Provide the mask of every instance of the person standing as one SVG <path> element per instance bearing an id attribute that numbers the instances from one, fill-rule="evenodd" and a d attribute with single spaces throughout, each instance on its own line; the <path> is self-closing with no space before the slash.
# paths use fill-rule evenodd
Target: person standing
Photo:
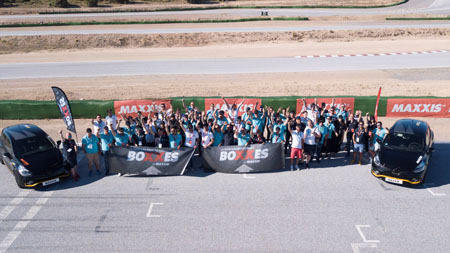
<path id="1" fill-rule="evenodd" d="M 352 138 L 353 138 L 354 146 L 354 151 L 353 160 L 351 161 L 351 165 L 355 163 L 357 154 L 359 154 L 359 165 L 362 165 L 362 158 L 365 147 L 365 139 L 367 138 L 367 134 L 365 131 L 364 124 L 362 123 L 358 125 L 358 129 L 357 130 L 354 134 Z"/>
<path id="2" fill-rule="evenodd" d="M 106 125 L 109 126 L 111 125 L 112 126 L 112 130 L 117 130 L 117 116 L 112 113 L 112 109 L 110 108 L 111 109 L 107 109 L 107 116 L 105 117 Z"/>
<path id="3" fill-rule="evenodd" d="M 346 145 L 346 149 L 347 153 L 346 157 L 349 157 L 352 146 L 354 147 L 353 135 L 358 128 L 358 122 L 355 118 L 353 114 L 349 114 L 348 121 L 347 119 L 346 126 L 346 141 L 347 139 Z"/>
<path id="4" fill-rule="evenodd" d="M 86 135 L 83 137 L 82 142 L 82 149 L 85 154 L 88 161 L 89 175 L 90 176 L 92 175 L 92 171 L 93 165 L 95 165 L 97 173 L 100 174 L 99 154 L 100 150 L 99 144 L 99 140 L 96 136 L 92 134 L 92 129 L 87 127 L 86 131 Z"/>
<path id="5" fill-rule="evenodd" d="M 114 137 L 111 131 L 110 130 L 115 131 L 111 129 L 113 128 L 113 126 L 110 122 L 109 127 L 105 126 L 102 133 L 98 132 L 96 137 L 100 138 L 101 144 L 101 150 L 105 167 L 105 175 L 108 175 L 110 170 L 109 160 L 110 154 L 110 150 L 113 145 Z"/>
<path id="6" fill-rule="evenodd" d="M 338 135 L 338 134 L 336 131 L 334 123 L 332 121 L 332 117 L 328 115 L 326 123 L 323 125 L 328 128 L 328 134 L 326 144 L 326 154 L 328 159 L 335 154 L 334 152 L 333 139 L 337 139 Z"/>
<path id="7" fill-rule="evenodd" d="M 69 168 L 70 168 L 70 172 L 75 181 L 77 181 L 80 177 L 78 173 L 77 172 L 77 146 L 75 142 L 72 138 L 72 134 L 69 132 L 66 133 L 66 138 L 63 137 L 63 133 L 61 129 L 59 131 L 63 147 L 64 157 L 64 161 Z"/>
<path id="8" fill-rule="evenodd" d="M 320 159 L 322 158 L 322 154 L 324 150 L 324 146 L 326 148 L 328 137 L 328 129 L 324 124 L 324 119 L 322 118 L 320 119 L 319 120 L 319 124 L 317 125 L 317 129 L 318 129 L 321 135 L 320 141 L 318 141 L 316 148 L 316 159 L 317 163 L 320 163 Z"/>
<path id="9" fill-rule="evenodd" d="M 378 150 L 380 149 L 380 145 L 377 141 L 377 140 L 382 141 L 384 137 L 388 132 L 385 128 L 382 127 L 382 123 L 383 122 L 379 121 L 376 123 L 376 127 L 372 132 L 370 141 L 369 152 L 370 153 L 372 160 Z"/>
<path id="10" fill-rule="evenodd" d="M 288 129 L 291 135 L 292 141 L 290 158 L 291 170 L 292 172 L 294 169 L 299 170 L 301 169 L 298 166 L 298 162 L 300 162 L 302 158 L 303 154 L 304 139 L 304 135 L 302 131 L 301 130 L 301 125 L 297 124 L 296 124 L 292 121 L 291 120 L 291 125 L 295 125 L 295 129 L 296 130 L 292 131 L 290 126 Z M 297 157 L 298 161 L 295 161 Z"/>
<path id="11" fill-rule="evenodd" d="M 134 146 L 138 147 L 145 146 L 149 146 L 146 140 L 146 136 L 142 127 L 140 125 L 136 127 L 136 131 L 135 132 L 132 136 L 131 138 L 131 142 Z"/>
<path id="12" fill-rule="evenodd" d="M 250 143 L 251 139 L 250 135 L 246 130 L 245 128 L 241 128 L 240 131 L 240 133 L 236 128 L 236 131 L 234 137 L 236 140 L 237 138 L 238 146 L 242 146 L 247 147 Z"/>
<path id="13" fill-rule="evenodd" d="M 103 130 L 103 129 L 106 125 L 104 121 L 102 119 L 100 114 L 98 114 L 95 119 L 92 119 L 92 122 L 91 122 L 94 129 L 94 133 L 97 133 L 99 131 Z"/>
<path id="14" fill-rule="evenodd" d="M 316 150 L 316 144 L 317 146 L 316 140 L 317 138 L 321 138 L 321 134 L 318 128 L 315 127 L 312 120 L 310 118 L 307 122 L 307 125 L 304 131 L 304 145 L 305 163 L 305 167 L 309 169 L 309 163 L 311 160 Z"/>

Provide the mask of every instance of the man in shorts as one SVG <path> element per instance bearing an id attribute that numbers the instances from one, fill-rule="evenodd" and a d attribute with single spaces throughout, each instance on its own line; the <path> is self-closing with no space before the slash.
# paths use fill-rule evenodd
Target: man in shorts
<path id="1" fill-rule="evenodd" d="M 305 166 L 308 170 L 309 166 L 309 163 L 316 150 L 316 138 L 320 138 L 321 136 L 319 129 L 314 126 L 313 122 L 310 118 L 307 122 L 307 125 L 304 131 L 304 146 L 305 162 Z"/>
<path id="2" fill-rule="evenodd" d="M 86 132 L 87 134 L 83 137 L 82 142 L 82 149 L 88 161 L 89 176 L 93 175 L 92 174 L 92 168 L 94 164 L 97 172 L 100 176 L 100 169 L 99 154 L 101 149 L 100 148 L 100 143 L 98 138 L 93 133 L 92 135 L 92 130 L 91 128 L 87 128 Z"/>
<path id="3" fill-rule="evenodd" d="M 295 125 L 295 130 L 291 130 L 291 126 L 288 129 L 291 135 L 292 141 L 290 159 L 291 166 L 290 169 L 292 172 L 294 169 L 299 170 L 298 163 L 302 159 L 304 142 L 304 135 L 302 131 L 301 130 L 301 125 L 297 124 L 295 124 L 292 120 L 291 125 Z M 295 159 L 297 158 L 298 160 Z"/>
<path id="4" fill-rule="evenodd" d="M 362 158 L 365 146 L 365 139 L 367 138 L 367 134 L 365 131 L 364 125 L 363 123 L 359 123 L 357 131 L 353 134 L 352 139 L 353 137 L 354 148 L 353 161 L 352 159 L 351 164 L 353 164 L 355 163 L 357 154 L 359 154 L 359 160 L 358 164 L 361 165 L 362 165 Z"/>

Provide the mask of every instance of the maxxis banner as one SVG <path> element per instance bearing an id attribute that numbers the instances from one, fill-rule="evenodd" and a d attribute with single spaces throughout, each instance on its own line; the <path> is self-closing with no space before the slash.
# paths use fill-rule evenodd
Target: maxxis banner
<path id="1" fill-rule="evenodd" d="M 227 173 L 242 173 L 261 172 L 279 170 L 285 168 L 284 147 L 281 143 L 269 143 L 267 144 L 255 144 L 247 147 L 239 146 L 231 146 L 211 147 L 204 149 L 202 154 L 203 158 L 203 163 L 206 168 L 212 169 L 218 172 Z"/>
<path id="2" fill-rule="evenodd" d="M 153 112 L 161 112 L 161 106 L 163 103 L 166 107 L 166 110 L 172 110 L 171 103 L 171 99 L 160 99 L 158 100 L 132 100 L 118 101 L 114 101 L 114 105 L 115 113 L 119 115 L 124 114 L 127 116 L 137 117 L 139 112 L 141 112 L 143 116 L 148 116 L 149 114 L 153 115 Z"/>
<path id="3" fill-rule="evenodd" d="M 435 99 L 429 98 L 431 99 L 387 99 L 387 106 L 386 117 L 425 117 L 446 118 L 450 118 L 450 99 L 446 98 L 439 99 Z"/>
<path id="4" fill-rule="evenodd" d="M 109 158 L 110 166 L 110 173 L 135 174 L 153 176 L 168 176 L 183 175 L 184 172 L 194 152 L 194 149 L 190 148 L 173 149 L 169 148 L 134 147 L 125 148 L 121 147 L 115 147 L 111 149 Z"/>

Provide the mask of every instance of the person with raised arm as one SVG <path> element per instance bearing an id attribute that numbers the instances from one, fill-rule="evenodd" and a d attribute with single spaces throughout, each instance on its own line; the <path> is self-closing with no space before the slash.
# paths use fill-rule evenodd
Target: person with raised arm
<path id="1" fill-rule="evenodd" d="M 71 174 L 75 181 L 77 181 L 80 177 L 78 173 L 77 172 L 77 156 L 78 148 L 75 141 L 72 137 L 72 134 L 69 132 L 66 133 L 66 138 L 64 138 L 63 133 L 63 132 L 60 128 L 59 133 L 63 147 L 63 152 L 64 162 L 69 169 Z"/>
<path id="2" fill-rule="evenodd" d="M 295 125 L 295 130 L 292 130 L 291 127 L 288 127 L 288 131 L 290 132 L 292 139 L 292 145 L 290 157 L 290 163 L 291 165 L 290 170 L 293 171 L 294 169 L 299 170 L 298 163 L 302 160 L 304 143 L 304 135 L 299 124 L 295 124 L 295 123 L 292 119 L 289 124 L 291 125 Z"/>

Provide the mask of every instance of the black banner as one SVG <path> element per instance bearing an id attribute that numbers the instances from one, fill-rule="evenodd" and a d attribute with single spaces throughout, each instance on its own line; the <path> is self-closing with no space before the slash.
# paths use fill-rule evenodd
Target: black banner
<path id="1" fill-rule="evenodd" d="M 259 172 L 275 170 L 279 170 L 285 167 L 284 149 L 282 143 L 270 143 L 266 144 L 255 144 L 247 147 L 239 146 L 232 146 L 212 147 L 204 149 L 203 156 L 204 166 L 218 172 L 229 173 L 244 173 Z"/>
<path id="2" fill-rule="evenodd" d="M 142 147 L 131 147 L 127 148 L 119 147 L 114 147 L 110 152 L 109 162 L 110 160 L 110 172 L 115 173 L 131 174 L 150 175 L 183 175 L 184 172 L 194 152 L 194 148 L 183 148 L 179 149 Z"/>
<path id="3" fill-rule="evenodd" d="M 55 96 L 56 102 L 60 111 L 62 117 L 66 125 L 68 130 L 76 134 L 75 124 L 70 107 L 69 101 L 68 100 L 65 94 L 60 88 L 56 87 L 52 87 Z"/>

